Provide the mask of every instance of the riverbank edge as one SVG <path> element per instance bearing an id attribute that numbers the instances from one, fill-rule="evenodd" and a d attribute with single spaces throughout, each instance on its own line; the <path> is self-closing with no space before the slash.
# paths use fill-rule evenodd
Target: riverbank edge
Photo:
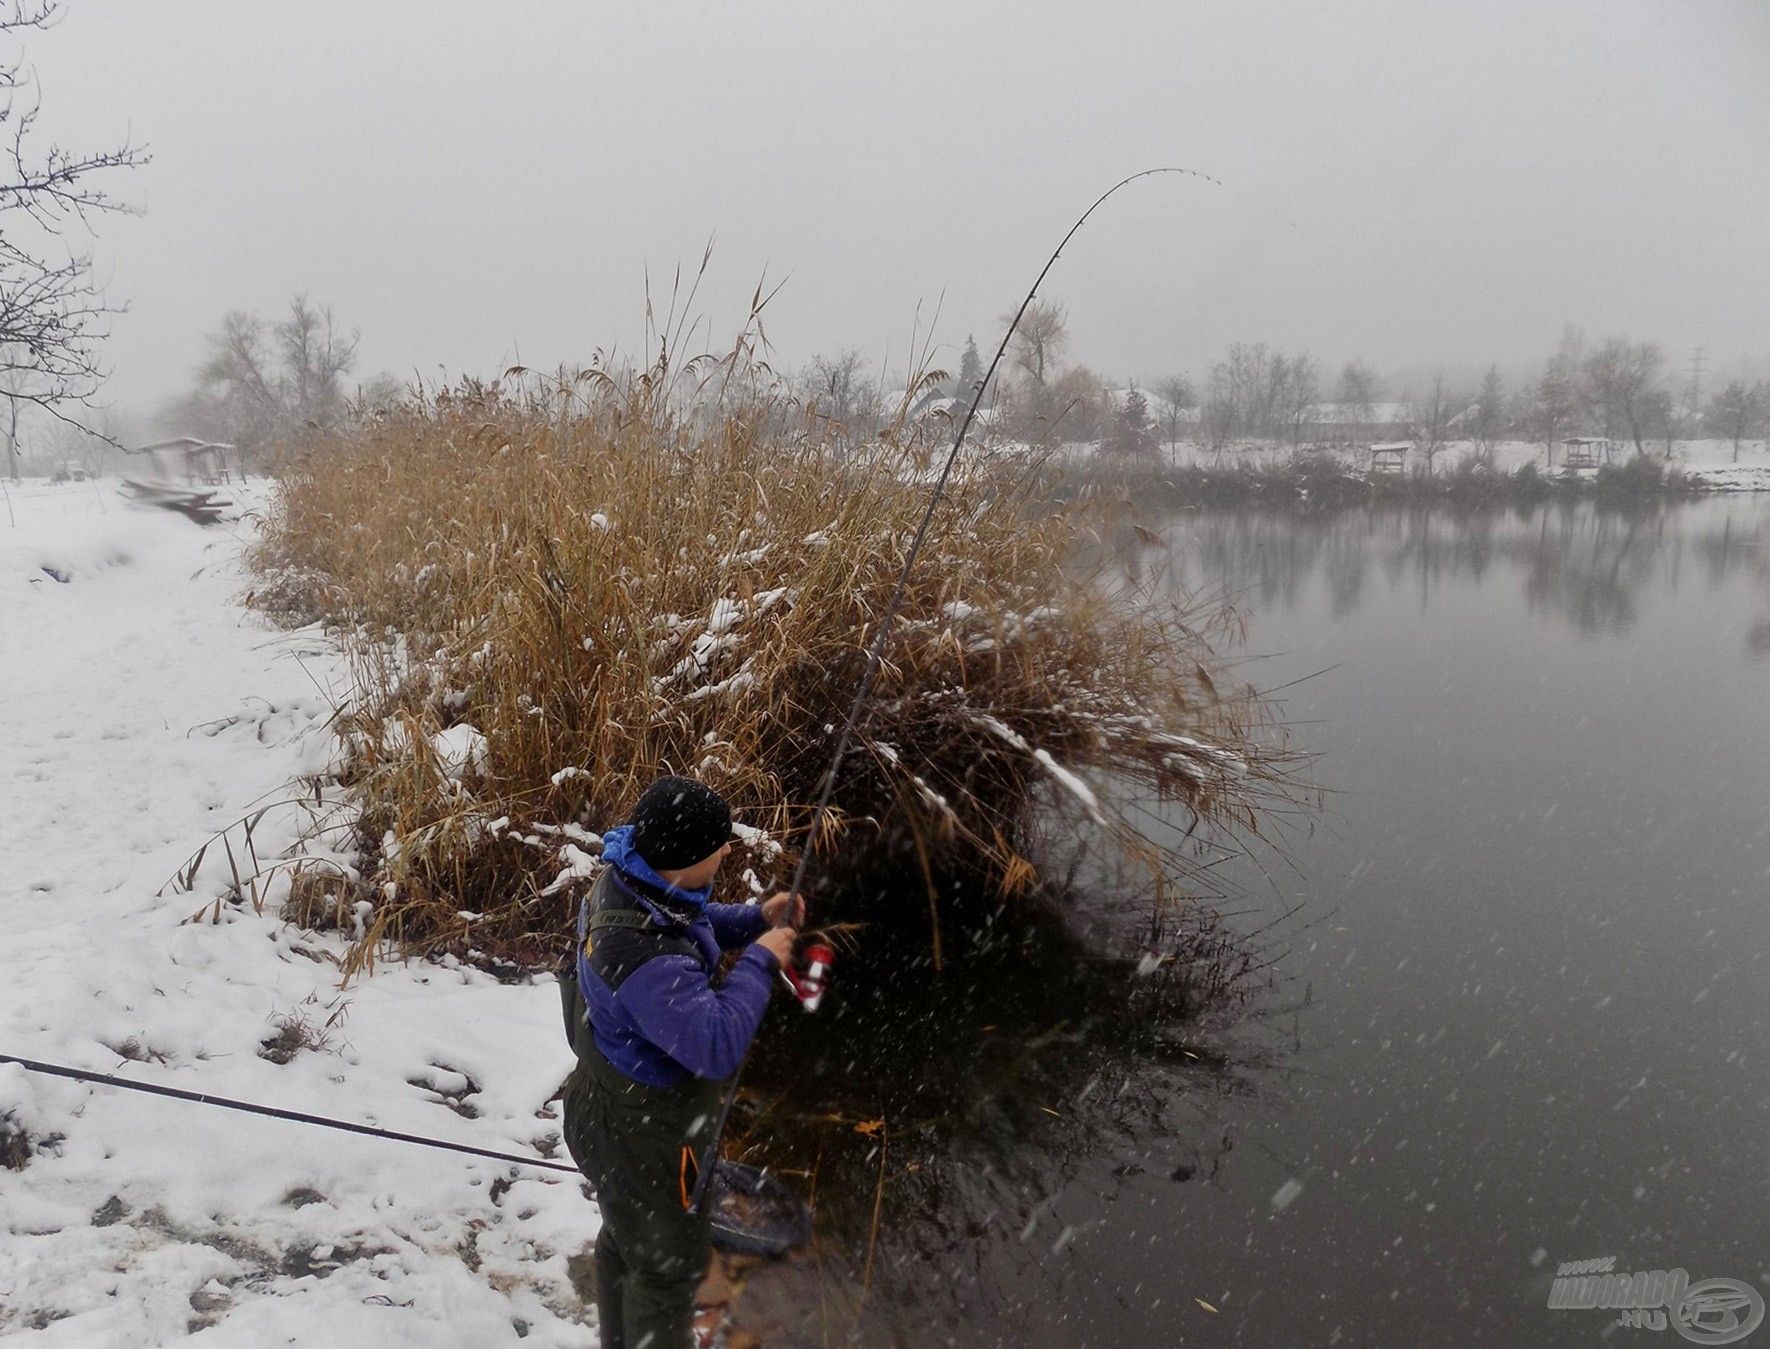
<path id="1" fill-rule="evenodd" d="M 1374 502 L 1463 505 L 1537 503 L 1552 500 L 1685 501 L 1723 493 L 1745 493 L 1770 490 L 1770 484 L 1717 482 L 1646 458 L 1589 472 L 1568 470 L 1546 475 L 1530 464 L 1509 472 L 1466 464 L 1440 475 L 1359 472 L 1333 459 L 1297 459 L 1278 466 L 1240 466 L 1221 468 L 1189 465 L 1142 468 L 1112 465 L 1067 465 L 1053 471 L 1050 481 L 1054 497 L 1067 501 L 1089 492 L 1114 492 L 1145 506 L 1168 509 L 1247 503 L 1356 505 Z"/>

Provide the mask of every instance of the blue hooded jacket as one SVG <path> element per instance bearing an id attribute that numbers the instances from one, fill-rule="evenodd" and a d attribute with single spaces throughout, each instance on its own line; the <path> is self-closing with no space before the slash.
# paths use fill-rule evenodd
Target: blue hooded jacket
<path id="1" fill-rule="evenodd" d="M 633 1080 L 655 1087 L 670 1087 L 690 1076 L 720 1081 L 737 1070 L 766 1010 L 778 962 L 772 953 L 751 943 L 769 926 L 758 906 L 709 903 L 710 889 L 685 890 L 665 882 L 631 846 L 631 828 L 623 825 L 604 834 L 604 873 L 582 903 L 579 916 L 578 983 L 595 1043 L 612 1065 Z M 720 983 L 713 983 L 722 951 L 748 946 Z M 589 928 L 593 915 L 607 911 L 631 915 L 622 926 Z"/>

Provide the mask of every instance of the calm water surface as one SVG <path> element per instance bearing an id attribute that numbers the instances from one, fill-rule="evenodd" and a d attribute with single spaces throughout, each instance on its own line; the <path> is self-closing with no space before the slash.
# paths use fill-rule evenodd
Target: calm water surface
<path id="1" fill-rule="evenodd" d="M 1165 549 L 1141 554 L 1189 587 L 1234 592 L 1250 623 L 1241 674 L 1279 695 L 1330 796 L 1315 831 L 1291 839 L 1293 869 L 1241 867 L 1245 927 L 1302 906 L 1280 929 L 1287 950 L 1261 1026 L 1264 1066 L 1143 1076 L 1059 1075 L 1040 1106 L 1051 1121 L 956 1145 L 965 1182 L 945 1185 L 940 1217 L 881 1238 L 864 1338 L 902 1344 L 1585 1345 L 1682 1340 L 1608 1325 L 1614 1313 L 1546 1308 L 1555 1263 L 1615 1255 L 1618 1269 L 1669 1268 L 1745 1280 L 1770 1294 L 1770 813 L 1770 502 L 1740 497 L 1622 514 L 1583 504 L 1458 516 L 1440 511 L 1195 512 L 1168 521 Z M 806 1314 L 803 1342 L 821 1342 L 834 1324 Z M 1064 1053 L 1088 1060 L 1087 1035 Z"/>

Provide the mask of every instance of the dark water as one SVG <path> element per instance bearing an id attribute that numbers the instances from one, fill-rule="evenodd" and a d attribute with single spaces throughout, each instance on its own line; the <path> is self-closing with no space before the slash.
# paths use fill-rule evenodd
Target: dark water
<path id="1" fill-rule="evenodd" d="M 1268 689 L 1314 675 L 1279 696 L 1330 797 L 1317 829 L 1290 842 L 1292 869 L 1240 867 L 1245 929 L 1303 905 L 1277 932 L 1288 949 L 1244 1024 L 1200 1028 L 1190 1045 L 1229 1048 L 1227 1066 L 1173 1038 L 1125 1039 L 1151 1009 L 1056 1015 L 1041 1066 L 998 1088 L 974 1085 L 999 1066 L 976 1054 L 942 1089 L 967 1100 L 966 1127 L 940 1140 L 947 1161 L 894 1172 L 862 1321 L 867 1342 L 914 1344 L 1582 1345 L 1675 1334 L 1613 1328 L 1614 1313 L 1546 1308 L 1556 1263 L 1614 1255 L 1617 1269 L 1675 1268 L 1744 1280 L 1770 1294 L 1770 761 L 1770 503 L 1737 497 L 1621 514 L 1583 504 L 1481 514 L 1364 510 L 1315 516 L 1214 510 L 1169 521 L 1166 550 L 1141 555 L 1190 586 L 1235 592 L 1250 624 L 1242 675 Z M 855 1304 L 853 1279 L 815 1264 L 792 1273 L 796 1343 L 840 1342 Z M 954 1011 L 955 1042 L 974 1043 L 980 1011 Z M 1047 1013 L 1063 993 L 1021 995 Z"/>

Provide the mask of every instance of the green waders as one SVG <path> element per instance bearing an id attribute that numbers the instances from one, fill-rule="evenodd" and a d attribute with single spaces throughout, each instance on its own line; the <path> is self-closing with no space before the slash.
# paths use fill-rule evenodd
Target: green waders
<path id="1" fill-rule="evenodd" d="M 578 1068 L 570 1078 L 564 1100 L 565 1140 L 574 1161 L 595 1188 L 602 1224 L 595 1251 L 601 1349 L 692 1349 L 694 1297 L 709 1261 L 710 1201 L 699 1216 L 687 1211 L 698 1175 L 698 1165 L 718 1118 L 721 1084 L 691 1077 L 670 1088 L 658 1088 L 635 1082 L 613 1067 L 586 1035 Z"/>

